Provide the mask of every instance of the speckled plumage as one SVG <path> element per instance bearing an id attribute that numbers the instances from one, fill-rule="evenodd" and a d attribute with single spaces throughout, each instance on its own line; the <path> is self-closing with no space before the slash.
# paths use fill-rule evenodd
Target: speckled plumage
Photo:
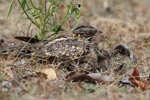
<path id="1" fill-rule="evenodd" d="M 99 30 L 98 31 L 95 27 L 82 25 L 77 27 L 73 30 L 73 32 L 75 35 L 76 36 L 80 36 L 82 38 L 86 39 L 87 38 L 91 39 L 96 33 L 101 33 L 103 32 Z"/>

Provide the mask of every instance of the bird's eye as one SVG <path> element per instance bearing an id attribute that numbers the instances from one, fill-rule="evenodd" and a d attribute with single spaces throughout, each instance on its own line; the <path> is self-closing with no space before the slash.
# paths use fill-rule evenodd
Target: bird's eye
<path id="1" fill-rule="evenodd" d="M 79 2 L 77 5 L 77 9 L 79 9 L 80 11 L 81 5 Z"/>

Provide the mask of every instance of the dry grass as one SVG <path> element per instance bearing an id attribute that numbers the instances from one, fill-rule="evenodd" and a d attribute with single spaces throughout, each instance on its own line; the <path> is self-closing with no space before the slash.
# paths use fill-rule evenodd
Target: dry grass
<path id="1" fill-rule="evenodd" d="M 149 0 L 108 0 L 109 6 L 105 8 L 103 0 L 94 0 L 96 1 L 91 0 L 85 1 L 87 0 L 80 0 L 83 7 L 83 15 L 80 20 L 78 24 L 86 24 L 94 26 L 102 30 L 105 34 L 96 36 L 95 39 L 98 43 L 99 48 L 103 48 L 109 50 L 113 48 L 118 44 L 126 44 L 132 48 L 138 58 L 138 62 L 137 66 L 138 66 L 142 75 L 149 75 L 150 69 L 150 61 L 149 63 L 150 57 L 150 43 L 149 45 L 150 37 L 150 19 L 149 21 L 150 15 L 149 8 L 150 4 Z M 54 81 L 46 81 L 40 77 L 41 78 L 35 77 L 26 79 L 26 85 L 21 83 L 24 80 L 20 80 L 19 84 L 21 88 L 18 88 L 15 86 L 7 92 L 3 92 L 0 90 L 0 100 L 36 100 L 34 99 L 41 100 L 50 99 L 66 100 L 66 99 L 73 100 L 78 100 L 87 99 L 98 100 L 96 99 L 107 100 L 149 100 L 150 96 L 150 90 L 143 91 L 138 88 L 133 88 L 129 86 L 125 87 L 120 87 L 116 84 L 120 77 L 112 84 L 108 85 L 103 85 L 99 84 L 95 85 L 84 83 L 76 83 L 68 82 L 64 81 L 64 76 L 68 73 L 65 69 L 61 69 L 57 68 L 55 70 L 58 76 L 58 79 Z M 9 6 L 9 2 L 5 0 L 1 0 L 0 3 L 0 34 L 0 38 L 8 38 L 6 46 L 14 45 L 10 43 L 19 44 L 11 38 L 15 35 L 21 35 L 27 32 L 28 27 L 30 22 L 23 21 L 26 19 L 20 19 L 20 11 L 18 6 L 15 6 L 13 11 L 11 15 L 6 19 L 5 15 L 8 7 Z M 20 61 L 19 57 L 17 60 L 10 55 L 10 57 L 4 58 L 0 57 L 0 69 L 6 69 L 7 67 L 14 66 L 15 72 L 18 77 L 22 77 L 24 73 L 32 71 L 39 71 L 46 67 L 54 67 L 54 65 L 34 63 L 33 59 L 24 59 L 26 64 L 18 64 Z M 7 76 L 1 74 L 1 79 Z M 34 31 L 34 27 L 30 32 L 33 33 Z M 20 92 L 23 88 L 24 92 Z M 13 65 L 17 63 L 18 61 L 17 65 Z M 15 84 L 19 85 L 17 82 Z M 2 88 L 0 85 L 1 90 Z"/>

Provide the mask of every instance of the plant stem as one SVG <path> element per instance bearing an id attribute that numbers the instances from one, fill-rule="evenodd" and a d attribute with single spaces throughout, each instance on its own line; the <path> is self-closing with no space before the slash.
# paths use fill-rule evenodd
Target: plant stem
<path id="1" fill-rule="evenodd" d="M 21 6 L 23 10 L 23 11 L 29 20 L 38 28 L 39 28 L 39 25 L 32 20 L 32 18 L 30 18 L 30 17 L 22 6 L 20 1 L 18 0 L 18 1 Z"/>

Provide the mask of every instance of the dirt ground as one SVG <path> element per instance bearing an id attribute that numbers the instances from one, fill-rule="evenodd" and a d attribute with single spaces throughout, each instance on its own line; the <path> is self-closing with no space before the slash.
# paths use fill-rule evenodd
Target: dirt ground
<path id="1" fill-rule="evenodd" d="M 89 0 L 80 0 L 82 7 L 82 15 L 79 20 L 78 24 L 86 25 L 90 25 L 95 27 L 103 31 L 103 35 L 96 34 L 94 38 L 97 43 L 99 47 L 107 50 L 111 50 L 113 48 L 117 45 L 122 44 L 128 45 L 136 55 L 138 61 L 137 64 L 129 65 L 130 68 L 137 66 L 139 69 L 140 73 L 142 73 L 141 77 L 145 77 L 149 76 L 150 72 L 150 42 L 149 44 L 150 38 L 150 9 L 149 11 L 150 4 L 150 0 Z M 65 99 L 72 100 L 82 100 L 86 99 L 97 100 L 97 99 L 106 100 L 149 100 L 150 96 L 150 90 L 144 90 L 144 91 L 139 88 L 134 88 L 130 86 L 119 87 L 117 83 L 123 76 L 118 77 L 114 83 L 110 84 L 95 84 L 70 82 L 66 82 L 63 78 L 67 72 L 61 68 L 61 70 L 53 65 L 49 64 L 40 64 L 32 62 L 31 63 L 31 59 L 21 59 L 13 58 L 11 54 L 10 56 L 6 58 L 0 57 L 0 70 L 4 69 L 9 66 L 20 66 L 15 70 L 19 72 L 19 76 L 27 70 L 34 70 L 39 71 L 45 68 L 54 68 L 57 74 L 57 79 L 52 81 L 43 83 L 37 78 L 33 81 L 29 81 L 33 79 L 27 79 L 26 85 L 21 88 L 26 88 L 23 93 L 20 88 L 16 88 L 19 83 L 20 87 L 22 82 L 17 82 L 13 89 L 7 90 L 6 91 L 2 89 L 2 86 L 0 86 L 0 100 L 36 100 L 34 99 L 41 100 L 67 100 Z M 6 0 L 0 0 L 0 39 L 4 39 L 3 47 L 22 44 L 23 43 L 13 38 L 15 36 L 19 36 L 23 35 L 27 36 L 32 36 L 34 33 L 34 26 L 28 33 L 28 28 L 30 24 L 26 19 L 22 18 L 21 14 L 22 10 L 20 9 L 19 5 L 15 4 L 15 5 L 10 16 L 6 18 L 8 8 L 10 2 Z M 4 77 L 3 75 L 0 75 L 0 83 Z"/>

